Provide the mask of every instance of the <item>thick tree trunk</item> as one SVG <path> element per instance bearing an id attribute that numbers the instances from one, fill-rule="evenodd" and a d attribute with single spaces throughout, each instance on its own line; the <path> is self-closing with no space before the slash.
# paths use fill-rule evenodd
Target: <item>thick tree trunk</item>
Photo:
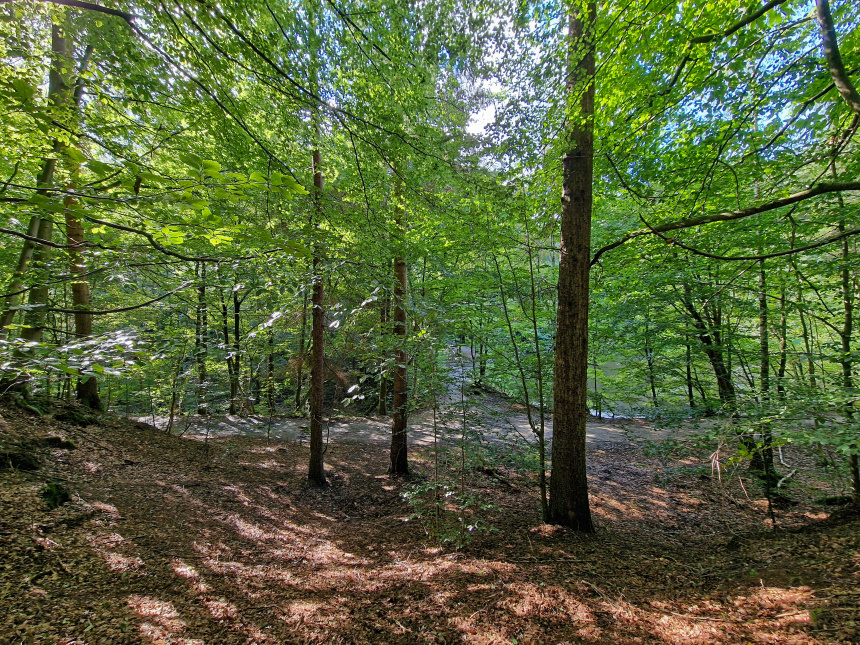
<path id="1" fill-rule="evenodd" d="M 842 239 L 842 257 L 841 278 L 844 314 L 843 327 L 840 335 L 841 339 L 842 361 L 842 383 L 848 402 L 845 407 L 846 421 L 850 424 L 854 422 L 855 412 L 852 397 L 854 387 L 853 382 L 853 364 L 851 350 L 851 340 L 853 332 L 853 321 L 854 303 L 849 266 L 849 243 L 847 238 Z M 849 457 L 849 466 L 852 478 L 855 501 L 860 505 L 860 463 L 857 453 Z M 839 223 L 840 233 L 845 231 L 844 220 Z M 860 448 L 860 441 L 855 441 L 855 449 Z"/>
<path id="2" fill-rule="evenodd" d="M 75 335 L 77 339 L 88 338 L 92 335 L 93 321 L 92 314 L 87 311 L 90 306 L 90 293 L 88 280 L 85 275 L 86 265 L 83 257 L 84 241 L 84 229 L 75 209 L 78 200 L 68 196 L 65 201 L 65 217 L 67 244 L 69 245 L 70 269 L 72 275 L 76 277 L 72 284 L 72 295 L 73 307 L 76 311 L 74 315 Z M 92 409 L 101 410 L 102 404 L 99 396 L 98 379 L 94 376 L 83 376 L 78 379 L 76 390 L 76 399 Z M 77 187 L 74 182 L 70 186 L 71 190 Z M 77 175 L 77 167 L 72 172 L 73 176 Z"/>
<path id="3" fill-rule="evenodd" d="M 408 475 L 407 429 L 408 395 L 407 365 L 408 357 L 405 346 L 407 330 L 405 300 L 407 292 L 407 265 L 405 257 L 405 212 L 400 201 L 399 181 L 396 193 L 395 215 L 396 239 L 399 246 L 398 253 L 394 260 L 394 275 L 395 279 L 393 317 L 393 334 L 396 338 L 395 363 L 393 378 L 392 403 L 393 411 L 392 434 L 390 454 L 389 473 L 393 475 Z"/>
<path id="4" fill-rule="evenodd" d="M 312 315 L 311 338 L 312 343 L 311 356 L 310 400 L 310 454 L 308 474 L 309 481 L 319 485 L 325 485 L 323 441 L 324 333 L 324 283 L 319 271 L 320 262 L 319 249 L 314 251 L 313 266 Z M 322 203 L 323 179 L 321 165 L 321 152 L 315 149 L 312 154 L 314 173 L 314 198 L 317 215 L 321 215 Z"/>
<path id="5" fill-rule="evenodd" d="M 549 516 L 551 522 L 586 532 L 593 531 L 588 494 L 586 470 L 586 423 L 588 415 L 587 398 L 589 277 L 591 218 L 592 214 L 594 82 L 595 66 L 593 32 L 596 8 L 594 3 L 588 3 L 586 11 L 573 7 L 569 19 L 569 63 L 567 93 L 570 100 L 579 94 L 579 110 L 568 122 L 568 149 L 563 158 L 563 183 L 555 370 L 554 413 L 554 431 L 550 485 Z"/>
<path id="6" fill-rule="evenodd" d="M 59 113 L 68 101 L 71 88 L 65 81 L 63 71 L 68 65 L 72 47 L 65 34 L 63 26 L 54 24 L 52 28 L 52 60 L 49 75 L 48 102 L 51 109 L 57 112 L 56 118 L 60 118 Z M 43 263 L 48 250 L 46 246 L 38 245 L 30 240 L 26 240 L 23 245 L 17 266 L 9 285 L 5 309 L 0 320 L 0 334 L 4 333 L 14 319 L 16 308 L 23 300 L 26 273 L 30 266 L 36 267 Z M 42 168 L 36 179 L 37 192 L 45 195 L 53 186 L 57 160 L 66 144 L 55 139 L 53 143 L 53 154 L 44 160 Z M 41 315 L 31 316 L 28 324 L 36 323 L 37 327 L 30 331 L 24 330 L 20 336 L 29 340 L 40 341 L 48 292 L 47 287 L 37 287 L 37 293 L 33 295 L 32 288 L 28 293 L 28 303 L 42 308 Z M 28 236 L 50 241 L 52 228 L 50 220 L 37 216 L 33 216 L 28 227 Z"/>

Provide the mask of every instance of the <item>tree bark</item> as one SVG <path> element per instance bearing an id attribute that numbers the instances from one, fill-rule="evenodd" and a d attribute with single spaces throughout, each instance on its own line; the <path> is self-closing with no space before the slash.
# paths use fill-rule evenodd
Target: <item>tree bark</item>
<path id="1" fill-rule="evenodd" d="M 48 104 L 56 113 L 55 118 L 59 118 L 59 114 L 70 98 L 70 87 L 65 81 L 62 71 L 67 66 L 72 44 L 67 40 L 63 26 L 54 24 L 52 28 L 52 60 L 49 75 Z M 47 247 L 37 244 L 30 240 L 26 240 L 23 245 L 18 264 L 9 285 L 5 309 L 0 322 L 0 334 L 4 332 L 13 322 L 17 307 L 23 300 L 23 293 L 18 293 L 24 289 L 26 273 L 31 266 L 37 266 L 42 263 L 48 251 Z M 42 168 L 36 179 L 37 193 L 46 194 L 53 186 L 57 160 L 66 145 L 55 138 L 52 149 L 53 154 L 44 160 Z M 50 240 L 52 228 L 50 220 L 37 216 L 32 216 L 27 235 L 45 240 Z M 32 289 L 27 293 L 29 303 L 42 307 L 41 316 L 30 317 L 30 322 L 44 321 L 44 310 L 47 299 L 47 288 L 40 288 L 37 294 L 33 294 Z M 31 332 L 22 332 L 21 336 L 29 340 L 41 340 L 42 324 Z"/>
<path id="2" fill-rule="evenodd" d="M 75 336 L 79 339 L 92 337 L 93 315 L 87 311 L 90 306 L 90 290 L 86 274 L 86 264 L 83 256 L 84 242 L 84 229 L 75 209 L 78 200 L 68 196 L 65 200 L 65 223 L 71 274 L 77 278 L 72 282 L 72 300 L 74 309 L 79 310 L 74 314 Z M 76 400 L 94 410 L 102 410 L 103 407 L 99 396 L 98 379 L 94 376 L 81 376 L 78 380 L 76 390 Z M 72 170 L 73 177 L 77 177 L 77 164 Z M 76 188 L 76 182 L 70 183 L 70 189 Z"/>
<path id="3" fill-rule="evenodd" d="M 816 0 L 816 7 L 822 40 L 824 54 L 830 74 L 835 86 L 842 97 L 854 113 L 860 116 L 860 94 L 853 85 L 843 63 L 839 50 L 834 26 L 828 0 Z"/>
<path id="4" fill-rule="evenodd" d="M 759 389 L 762 406 L 768 406 L 770 394 L 770 363 L 769 340 L 769 316 L 767 296 L 767 279 L 764 259 L 759 261 L 759 291 L 758 295 L 759 313 L 759 337 L 760 355 L 759 378 Z M 751 469 L 761 473 L 769 482 L 773 477 L 773 435 L 766 423 L 761 429 L 763 445 L 762 450 L 757 450 L 751 463 Z"/>
<path id="5" fill-rule="evenodd" d="M 306 291 L 303 296 L 300 335 L 297 354 L 296 377 L 294 408 L 297 412 L 301 409 L 302 397 L 303 368 L 306 358 L 306 346 L 307 311 L 308 303 Z"/>
<path id="6" fill-rule="evenodd" d="M 550 486 L 549 517 L 551 522 L 585 532 L 593 531 L 588 494 L 586 470 L 586 423 L 588 415 L 587 396 L 589 277 L 591 218 L 593 199 L 593 134 L 595 61 L 593 28 L 596 10 L 596 3 L 589 3 L 585 11 L 573 6 L 569 19 L 569 50 L 567 94 L 571 104 L 579 94 L 578 111 L 571 115 L 567 123 L 568 148 L 563 158 L 563 183 L 555 370 L 554 413 L 554 432 Z"/>
<path id="7" fill-rule="evenodd" d="M 233 415 L 237 414 L 236 399 L 238 389 L 234 384 L 234 359 L 231 355 L 230 346 L 229 323 L 227 304 L 222 289 L 220 295 L 222 322 L 222 331 L 226 356 L 226 363 L 230 385 L 230 401 L 228 410 L 229 414 Z"/>
<path id="8" fill-rule="evenodd" d="M 388 412 L 387 408 L 388 388 L 388 379 L 386 371 L 382 370 L 380 376 L 378 406 L 378 414 L 381 416 L 386 416 Z M 390 301 L 386 291 L 386 296 L 382 299 L 380 307 L 380 327 L 384 335 L 386 332 L 390 311 Z"/>
<path id="9" fill-rule="evenodd" d="M 326 482 L 324 471 L 322 427 L 323 417 L 324 351 L 324 283 L 318 269 L 321 261 L 319 248 L 315 248 L 313 262 L 312 316 L 311 335 L 312 346 L 311 353 L 310 402 L 310 454 L 308 476 L 310 482 L 323 486 Z M 321 153 L 317 148 L 312 154 L 314 173 L 314 198 L 316 214 L 321 217 L 322 205 L 323 178 L 321 166 Z"/>
<path id="10" fill-rule="evenodd" d="M 241 304 L 242 300 L 239 300 L 238 289 L 234 289 L 232 293 L 233 305 L 233 328 L 234 337 L 233 352 L 234 356 L 233 361 L 233 373 L 230 385 L 231 395 L 231 400 L 238 401 L 237 411 L 240 415 L 249 414 L 253 414 L 252 405 L 242 393 L 240 388 L 241 370 Z"/>
<path id="11" fill-rule="evenodd" d="M 208 346 L 207 339 L 207 330 L 208 326 L 206 300 L 206 267 L 205 263 L 198 263 L 198 298 L 195 323 L 196 322 L 195 354 L 198 376 L 197 390 L 198 398 L 198 407 L 197 414 L 206 416 L 209 412 L 207 401 L 207 379 L 206 358 Z"/>
<path id="12" fill-rule="evenodd" d="M 396 179 L 395 200 L 395 238 L 399 247 L 394 260 L 394 305 L 392 314 L 393 324 L 393 333 L 396 343 L 392 396 L 393 418 L 389 470 L 389 474 L 403 476 L 408 475 L 407 430 L 408 395 L 407 365 L 408 357 L 405 346 L 407 330 L 407 320 L 405 302 L 407 291 L 407 265 L 405 257 L 405 211 L 401 203 L 400 181 Z"/>
<path id="13" fill-rule="evenodd" d="M 696 334 L 701 342 L 706 355 L 713 369 L 718 389 L 718 394 L 723 408 L 731 414 L 735 413 L 737 397 L 730 370 L 726 363 L 720 328 L 721 324 L 721 313 L 718 309 L 706 319 L 697 309 L 692 299 L 689 286 L 685 284 L 685 291 L 682 303 L 691 317 Z"/>

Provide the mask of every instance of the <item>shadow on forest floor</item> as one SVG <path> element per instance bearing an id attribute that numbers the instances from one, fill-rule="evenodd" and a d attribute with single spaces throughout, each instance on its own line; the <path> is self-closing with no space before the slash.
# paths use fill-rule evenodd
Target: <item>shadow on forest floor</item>
<path id="1" fill-rule="evenodd" d="M 467 469 L 462 485 L 494 508 L 481 511 L 481 519 L 495 530 L 476 532 L 460 551 L 443 550 L 432 536 L 432 521 L 418 519 L 403 496 L 407 483 L 387 478 L 385 444 L 332 443 L 326 455 L 330 487 L 314 488 L 305 483 L 307 446 L 298 442 L 239 437 L 213 439 L 209 444 L 168 436 L 144 425 L 115 420 L 82 429 L 4 409 L 0 432 L 4 444 L 42 433 L 74 440 L 78 447 L 47 450 L 42 470 L 0 472 L 0 536 L 3 548 L 0 635 L 15 643 L 113 644 L 330 643 L 803 643 L 856 642 L 860 576 L 860 519 L 832 519 L 810 499 L 829 490 L 814 479 L 794 481 L 796 504 L 777 511 L 778 532 L 770 532 L 765 504 L 756 485 L 724 472 L 722 482 L 712 477 L 706 461 L 676 447 L 677 454 L 650 452 L 631 444 L 603 443 L 592 446 L 589 473 L 597 533 L 586 537 L 539 523 L 537 493 L 532 474 L 497 464 Z M 71 490 L 73 502 L 47 511 L 39 491 L 51 478 Z M 433 471 L 427 452 L 413 463 L 414 481 L 426 484 Z M 801 463 L 807 456 L 786 450 L 786 458 Z"/>

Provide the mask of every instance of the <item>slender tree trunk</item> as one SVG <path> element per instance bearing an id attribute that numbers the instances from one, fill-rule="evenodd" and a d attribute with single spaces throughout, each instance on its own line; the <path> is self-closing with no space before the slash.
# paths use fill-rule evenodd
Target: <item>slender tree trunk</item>
<path id="1" fill-rule="evenodd" d="M 780 400 L 784 400 L 786 394 L 784 381 L 787 367 L 787 349 L 788 345 L 787 336 L 787 325 L 786 290 L 783 285 L 780 292 L 780 331 L 779 360 L 777 371 L 777 393 Z"/>
<path id="2" fill-rule="evenodd" d="M 847 238 L 842 238 L 842 254 L 841 281 L 844 317 L 842 330 L 840 334 L 841 339 L 842 367 L 842 384 L 848 401 L 844 408 L 846 420 L 849 425 L 853 425 L 855 414 L 853 402 L 853 364 L 851 350 L 851 340 L 853 332 L 853 324 L 854 302 L 849 265 L 850 258 L 849 249 L 849 242 Z M 849 466 L 852 478 L 855 502 L 860 504 L 860 462 L 856 453 L 849 457 Z M 840 219 L 839 226 L 840 234 L 845 231 L 845 221 Z M 860 448 L 860 442 L 855 441 L 854 449 Z"/>
<path id="3" fill-rule="evenodd" d="M 299 342 L 297 356 L 295 395 L 294 407 L 297 412 L 301 409 L 302 399 L 303 367 L 305 362 L 306 345 L 307 318 L 308 298 L 306 292 L 303 295 L 302 312 Z"/>
<path id="4" fill-rule="evenodd" d="M 554 412 L 554 432 L 550 485 L 549 520 L 587 533 L 593 531 L 589 502 L 586 469 L 587 375 L 588 363 L 588 312 L 591 218 L 593 199 L 593 138 L 595 50 L 593 28 L 596 10 L 596 3 L 589 3 L 584 11 L 577 6 L 570 8 L 567 94 L 572 103 L 578 96 L 579 110 L 567 123 L 568 148 L 563 158 L 563 183 L 555 371 Z"/>
<path id="5" fill-rule="evenodd" d="M 762 406 L 766 408 L 769 403 L 770 393 L 770 366 L 768 305 L 767 296 L 767 286 L 765 262 L 762 258 L 759 262 L 759 292 L 758 296 L 759 312 L 759 344 L 760 348 L 759 389 Z M 763 445 L 762 449 L 756 451 L 751 462 L 751 467 L 754 471 L 759 472 L 770 482 L 774 477 L 773 450 L 773 436 L 768 426 L 762 425 L 761 432 Z"/>
<path id="6" fill-rule="evenodd" d="M 693 301 L 689 285 L 685 285 L 685 292 L 681 302 L 690 315 L 695 330 L 713 370 L 717 384 L 719 398 L 725 410 L 732 415 L 736 410 L 736 392 L 730 370 L 726 363 L 721 330 L 721 315 L 718 309 L 706 320 L 696 307 Z"/>
<path id="7" fill-rule="evenodd" d="M 233 331 L 234 337 L 233 352 L 234 356 L 233 361 L 233 370 L 232 379 L 230 385 L 231 401 L 237 401 L 237 410 L 240 415 L 247 414 L 253 414 L 252 406 L 242 394 L 240 386 L 241 372 L 241 301 L 238 295 L 238 290 L 234 289 L 232 293 L 233 305 Z"/>
<path id="8" fill-rule="evenodd" d="M 206 357 L 208 348 L 207 337 L 207 327 L 206 288 L 205 284 L 206 276 L 206 263 L 198 263 L 198 296 L 196 322 L 195 354 L 198 376 L 197 390 L 198 396 L 198 415 L 207 415 L 209 411 L 207 400 L 207 380 Z"/>
<path id="9" fill-rule="evenodd" d="M 384 369 L 380 375 L 378 407 L 378 413 L 381 417 L 387 415 L 388 381 L 387 373 Z M 380 307 L 380 326 L 382 334 L 386 334 L 390 313 L 390 300 L 387 295 L 382 299 Z"/>
<path id="10" fill-rule="evenodd" d="M 651 334 L 646 321 L 645 336 L 645 354 L 650 388 L 652 397 L 652 402 L 655 409 L 660 407 L 659 406 L 656 389 L 656 378 L 653 357 L 653 349 L 650 340 Z"/>
<path id="11" fill-rule="evenodd" d="M 25 239 L 16 269 L 9 284 L 7 293 L 11 294 L 6 299 L 5 308 L 0 319 L 0 338 L 4 338 L 8 327 L 12 324 L 18 307 L 23 299 L 25 283 L 24 279 L 30 264 L 36 244 L 30 240 Z M 38 236 L 42 219 L 38 216 L 33 216 L 29 224 L 27 235 L 34 238 Z M 40 177 L 37 181 L 37 185 L 46 185 L 42 178 L 46 175 L 46 171 L 50 168 L 50 176 L 52 181 L 55 159 L 45 161 Z"/>
<path id="12" fill-rule="evenodd" d="M 229 318 L 226 300 L 222 290 L 220 294 L 222 321 L 222 331 L 226 356 L 226 364 L 228 372 L 228 377 L 230 385 L 230 393 L 229 414 L 234 416 L 237 412 L 236 399 L 238 388 L 234 386 L 234 359 L 231 355 L 229 328 Z"/>
<path id="13" fill-rule="evenodd" d="M 688 328 L 685 332 L 685 356 L 686 378 L 686 383 L 689 405 L 691 410 L 695 409 L 694 389 L 692 370 L 692 354 Z"/>
<path id="14" fill-rule="evenodd" d="M 407 292 L 407 266 L 405 256 L 405 211 L 401 202 L 402 196 L 398 181 L 395 193 L 395 223 L 396 233 L 395 237 L 398 248 L 397 254 L 394 259 L 394 274 L 395 280 L 393 318 L 393 334 L 396 338 L 395 363 L 393 378 L 393 415 L 389 470 L 391 475 L 408 475 L 407 432 L 408 383 L 407 376 L 407 365 L 408 357 L 405 346 L 407 330 L 407 323 L 405 299 Z"/>
<path id="15" fill-rule="evenodd" d="M 275 382 L 274 355 L 274 329 L 270 328 L 268 336 L 267 372 L 267 403 L 268 411 L 270 416 L 274 414 L 274 404 L 275 398 L 274 394 Z"/>

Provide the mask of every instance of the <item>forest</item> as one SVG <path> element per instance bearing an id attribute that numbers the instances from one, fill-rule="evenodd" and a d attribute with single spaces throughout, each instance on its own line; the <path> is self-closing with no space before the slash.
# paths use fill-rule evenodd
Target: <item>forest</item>
<path id="1" fill-rule="evenodd" d="M 853 0 L 476 0 L 246 0 L 218 3 L 207 0 L 0 0 L 0 479 L 2 487 L 0 602 L 14 607 L 0 623 L 9 643 L 183 643 L 389 642 L 558 643 L 858 642 L 860 638 L 860 413 L 857 402 L 860 193 L 860 6 Z"/>

